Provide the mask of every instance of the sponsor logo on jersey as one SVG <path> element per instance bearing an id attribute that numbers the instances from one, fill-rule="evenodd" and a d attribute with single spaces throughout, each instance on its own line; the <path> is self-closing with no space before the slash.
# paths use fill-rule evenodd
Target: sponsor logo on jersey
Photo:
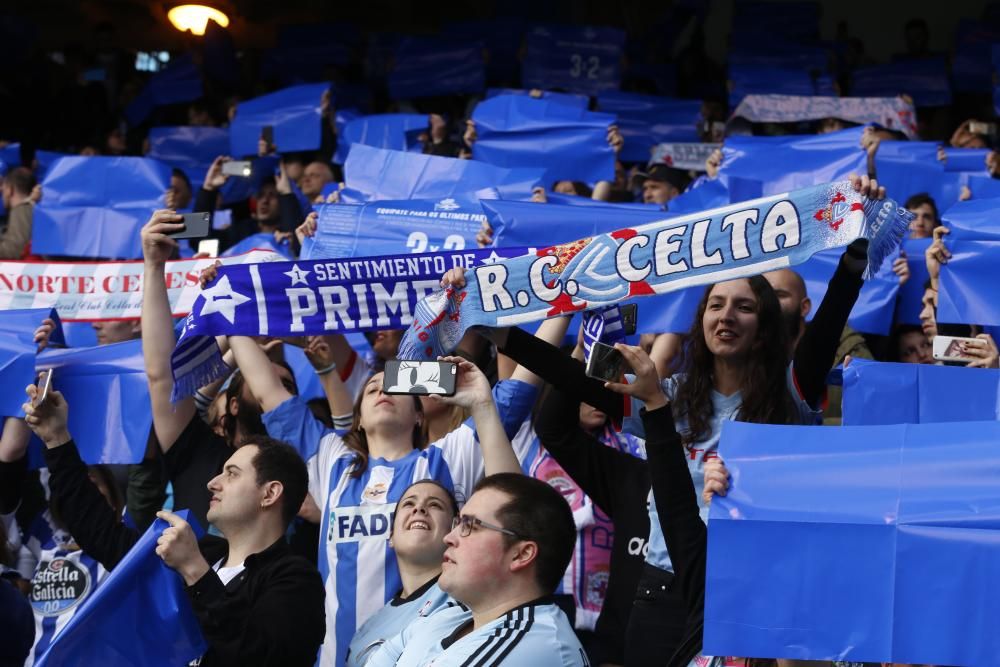
<path id="1" fill-rule="evenodd" d="M 54 616 L 62 614 L 75 607 L 86 598 L 91 586 L 91 576 L 86 567 L 66 558 L 57 557 L 49 561 L 42 561 L 36 570 L 32 583 L 30 601 L 36 612 L 44 616 Z"/>
<path id="2" fill-rule="evenodd" d="M 336 508 L 330 511 L 328 521 L 327 541 L 335 543 L 347 543 L 370 539 L 388 540 L 395 510 L 396 504 L 383 504 Z"/>
<path id="3" fill-rule="evenodd" d="M 372 502 L 382 502 L 383 499 L 388 490 L 388 483 L 382 482 L 376 482 L 368 485 L 364 490 L 362 495 L 363 499 Z"/>

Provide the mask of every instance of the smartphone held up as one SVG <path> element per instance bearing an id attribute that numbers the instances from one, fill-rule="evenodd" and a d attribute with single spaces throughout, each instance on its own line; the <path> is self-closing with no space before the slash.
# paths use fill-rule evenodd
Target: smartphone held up
<path id="1" fill-rule="evenodd" d="M 432 395 L 451 396 L 455 394 L 457 377 L 457 365 L 451 362 L 429 361 L 389 360 L 385 365 L 383 380 L 383 393 L 390 394 Z"/>

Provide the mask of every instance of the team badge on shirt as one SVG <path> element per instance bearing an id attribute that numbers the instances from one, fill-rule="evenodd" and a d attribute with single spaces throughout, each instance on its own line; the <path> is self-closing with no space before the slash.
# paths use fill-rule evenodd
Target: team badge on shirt
<path id="1" fill-rule="evenodd" d="M 36 612 L 45 616 L 54 616 L 62 614 L 73 608 L 86 598 L 91 586 L 91 576 L 86 568 L 69 559 L 58 557 L 48 561 L 42 561 L 36 570 L 32 583 L 30 601 Z"/>

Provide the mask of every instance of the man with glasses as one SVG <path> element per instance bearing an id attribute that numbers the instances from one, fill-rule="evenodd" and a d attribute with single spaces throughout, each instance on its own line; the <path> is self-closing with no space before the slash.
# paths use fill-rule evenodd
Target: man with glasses
<path id="1" fill-rule="evenodd" d="M 548 484 L 519 474 L 499 473 L 482 479 L 445 538 L 446 549 L 438 585 L 457 601 L 414 623 L 379 649 L 368 661 L 368 667 L 423 665 L 432 662 L 437 667 L 471 664 L 503 664 L 546 667 L 553 665 L 577 666 L 589 664 L 568 619 L 551 598 L 570 561 L 576 537 L 572 514 L 564 498 Z"/>

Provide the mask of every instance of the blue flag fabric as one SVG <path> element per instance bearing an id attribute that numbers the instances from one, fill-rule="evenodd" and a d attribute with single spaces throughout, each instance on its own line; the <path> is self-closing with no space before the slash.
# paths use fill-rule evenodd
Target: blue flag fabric
<path id="1" fill-rule="evenodd" d="M 226 257 L 244 254 L 254 249 L 258 249 L 269 250 L 290 259 L 292 255 L 288 239 L 280 243 L 276 242 L 273 234 L 263 232 L 248 236 L 229 248 L 220 255 Z"/>
<path id="2" fill-rule="evenodd" d="M 404 328 L 410 325 L 414 308 L 423 296 L 439 288 L 441 275 L 455 267 L 469 268 L 479 264 L 524 255 L 525 249 L 472 249 L 459 251 L 347 259 L 325 259 L 240 265 L 240 270 L 233 271 L 227 266 L 221 267 L 215 281 L 201 292 L 183 326 L 180 338 L 172 355 L 175 401 L 228 372 L 215 342 L 215 335 L 253 335 L 294 336 Z"/>
<path id="3" fill-rule="evenodd" d="M 953 257 L 941 269 L 938 299 L 937 322 L 949 323 L 978 324 L 1000 327 L 1000 302 L 996 295 L 996 288 L 1000 281 L 1000 267 L 997 262 L 1000 252 L 1000 240 L 957 240 L 946 243 Z"/>
<path id="4" fill-rule="evenodd" d="M 522 64 L 522 87 L 530 89 L 556 88 L 588 95 L 595 95 L 601 92 L 620 88 L 621 64 L 626 34 L 618 29 L 602 27 L 533 26 L 525 35 L 525 52 Z"/>
<path id="5" fill-rule="evenodd" d="M 615 303 L 635 297 L 666 293 L 682 288 L 708 284 L 799 264 L 821 250 L 842 246 L 859 237 L 869 238 L 869 263 L 864 276 L 870 279 L 900 242 L 912 216 L 890 200 L 864 200 L 844 181 L 632 228 L 626 228 L 536 251 L 537 255 L 518 258 L 466 272 L 466 287 L 461 291 L 451 288 L 434 294 L 418 304 L 412 325 L 401 343 L 398 356 L 407 359 L 429 359 L 454 349 L 466 329 L 472 326 L 510 326 Z"/>
<path id="6" fill-rule="evenodd" d="M 356 257 L 459 250 L 476 247 L 476 236 L 486 219 L 477 200 L 446 198 L 439 200 L 382 201 L 360 205 L 343 205 L 333 204 L 320 206 L 316 235 L 308 256 L 303 255 L 303 259 Z"/>
<path id="7" fill-rule="evenodd" d="M 258 143 L 264 126 L 273 126 L 274 143 L 280 153 L 314 150 L 321 146 L 321 99 L 324 92 L 330 88 L 326 83 L 294 86 L 240 103 L 230 128 L 230 155 L 235 158 L 258 154 Z"/>
<path id="8" fill-rule="evenodd" d="M 544 100 L 572 106 L 585 111 L 589 106 L 590 100 L 588 96 L 579 94 L 548 91 L 540 91 L 540 98 Z M 499 96 L 508 95 L 531 95 L 533 91 L 523 89 L 503 88 L 488 88 L 486 94 L 487 99 Z"/>
<path id="9" fill-rule="evenodd" d="M 396 100 L 456 94 L 481 94 L 485 87 L 485 64 L 483 54 L 484 46 L 481 42 L 455 39 L 441 40 L 410 37 L 399 43 L 395 51 L 394 64 L 388 76 L 389 97 Z"/>
<path id="10" fill-rule="evenodd" d="M 956 240 L 983 240 L 1000 241 L 1000 222 L 997 218 L 996 212 L 1000 204 L 1000 198 L 989 198 L 985 199 L 974 199 L 956 203 L 942 212 L 941 216 L 944 223 L 950 230 L 950 234 L 945 237 L 947 245 Z"/>
<path id="11" fill-rule="evenodd" d="M 505 199 L 530 199 L 532 188 L 540 182 L 545 173 L 544 169 L 531 167 L 507 169 L 477 161 L 395 151 L 354 144 L 344 165 L 346 188 L 343 194 L 353 192 L 357 202 L 384 200 L 430 199 L 436 200 L 473 195 L 490 190 L 497 192 Z"/>
<path id="12" fill-rule="evenodd" d="M 229 129 L 222 128 L 194 126 L 151 127 L 149 134 L 150 147 L 147 157 L 161 161 L 175 168 L 181 169 L 188 177 L 195 191 L 201 185 L 210 166 L 217 157 L 227 155 L 229 151 Z"/>
<path id="13" fill-rule="evenodd" d="M 170 169 L 166 164 L 152 159 L 124 157 L 73 157 L 59 158 L 49 169 L 42 183 L 45 197 L 35 209 L 32 233 L 32 249 L 36 254 L 130 259 L 141 257 L 140 229 L 154 210 L 165 207 L 165 191 L 169 187 Z"/>
<path id="14" fill-rule="evenodd" d="M 185 54 L 171 62 L 166 69 L 154 74 L 144 88 L 125 110 L 125 116 L 131 126 L 140 125 L 156 107 L 193 101 L 203 96 L 203 86 L 200 72 L 189 54 Z"/>
<path id="15" fill-rule="evenodd" d="M 796 135 L 772 137 L 747 136 L 741 137 L 728 137 L 723 148 L 723 160 L 719 177 L 728 187 L 733 201 L 739 201 L 788 191 L 846 177 L 850 174 L 866 173 L 866 156 L 859 144 L 862 131 L 861 127 L 820 135 Z"/>
<path id="16" fill-rule="evenodd" d="M 852 73 L 851 92 L 852 96 L 872 97 L 883 97 L 904 94 L 908 95 L 918 107 L 925 106 L 942 106 L 951 104 L 952 98 L 946 64 L 944 58 L 926 58 L 856 68 Z"/>
<path id="17" fill-rule="evenodd" d="M 668 142 L 697 142 L 699 138 L 697 128 L 701 115 L 701 103 L 696 100 L 684 100 L 633 93 L 609 91 L 598 96 L 597 107 L 600 111 L 616 114 L 617 124 L 624 138 L 624 144 L 618 158 L 624 161 L 650 162 L 652 149 L 658 144 Z M 698 168 L 703 169 L 703 163 Z"/>
<path id="18" fill-rule="evenodd" d="M 477 139 L 473 146 L 473 158 L 500 167 L 545 167 L 547 180 L 574 180 L 588 182 L 614 179 L 615 154 L 607 139 L 608 128 L 616 122 L 613 115 L 586 111 L 555 102 L 523 96 L 512 95 L 494 97 L 479 103 L 471 115 L 476 127 Z"/>
<path id="19" fill-rule="evenodd" d="M 946 172 L 958 171 L 979 172 L 985 172 L 986 168 L 986 157 L 991 153 L 991 149 L 956 148 L 946 147 L 944 149 L 946 159 L 943 165 Z"/>
<path id="20" fill-rule="evenodd" d="M 0 417 L 22 417 L 21 405 L 25 402 L 24 388 L 35 381 L 35 359 L 38 345 L 33 341 L 33 334 L 45 318 L 52 317 L 59 323 L 58 317 L 55 311 L 50 309 L 20 309 L 3 311 L 3 315 L 0 319 L 0 387 L 4 387 L 0 394 Z M 60 326 L 56 328 L 53 341 L 65 343 Z"/>
<path id="21" fill-rule="evenodd" d="M 82 459 L 89 464 L 123 464 L 140 462 L 144 455 L 152 421 L 148 388 L 140 339 L 89 348 L 47 349 L 38 355 L 36 365 L 38 371 L 53 368 L 53 386 L 63 394 L 71 408 L 69 416 L 69 429 L 73 433 Z M 41 448 L 41 443 L 35 439 L 35 447 Z M 40 461 L 40 448 L 35 453 Z"/>
<path id="22" fill-rule="evenodd" d="M 412 150 L 406 133 L 411 130 L 426 130 L 428 126 L 428 116 L 424 114 L 400 114 L 379 114 L 359 117 L 347 123 L 339 133 L 337 152 L 334 159 L 334 163 L 343 164 L 353 144 L 358 143 L 374 147 L 402 151 Z"/>
<path id="23" fill-rule="evenodd" d="M 1000 198 L 1000 179 L 994 178 L 986 174 L 969 174 L 966 180 L 966 184 L 969 188 L 972 194 L 972 199 L 991 198 Z"/>
<path id="24" fill-rule="evenodd" d="M 203 655 L 208 648 L 186 594 L 182 578 L 156 555 L 157 540 L 169 524 L 158 517 L 94 593 L 73 616 L 40 659 L 35 662 L 36 667 L 88 667 L 92 665 L 131 665 L 135 667 L 170 667 L 187 664 Z M 191 519 L 187 510 L 179 510 L 176 514 L 189 522 L 199 540 L 204 532 L 198 522 Z"/>
<path id="25" fill-rule="evenodd" d="M 879 147 L 875 160 L 879 183 L 885 185 L 888 191 L 903 200 L 919 192 L 926 192 L 934 199 L 939 210 L 945 210 L 958 201 L 963 174 L 956 172 L 947 172 L 944 166 L 937 158 L 938 144 L 934 142 L 900 141 L 883 141 Z"/>
<path id="26" fill-rule="evenodd" d="M 36 173 L 38 179 L 43 180 L 50 166 L 58 159 L 64 157 L 70 157 L 70 154 L 56 152 L 52 151 L 36 150 L 35 157 L 38 165 Z"/>
<path id="27" fill-rule="evenodd" d="M 925 423 L 983 421 L 1000 421 L 1000 370 L 918 364 L 884 363 L 855 359 L 843 371 L 843 424 L 848 425 L 920 424 Z M 871 405 L 878 405 L 880 409 L 872 410 Z"/>
<path id="28" fill-rule="evenodd" d="M 1000 649 L 1000 636 L 982 630 L 1000 624 L 1000 600 L 985 582 L 1000 578 L 1000 515 L 997 511 L 1000 423 L 990 422 L 823 428 L 724 422 L 719 449 L 733 480 L 727 496 L 715 498 L 710 507 L 703 652 L 713 655 L 758 655 L 817 660 L 978 665 L 992 665 Z M 935 588 L 933 605 L 927 604 L 927 586 L 947 572 L 948 585 Z"/>
<path id="29" fill-rule="evenodd" d="M 901 247 L 905 253 L 910 272 L 910 278 L 905 284 L 901 286 L 897 295 L 896 314 L 896 322 L 902 324 L 920 324 L 919 315 L 923 307 L 922 300 L 925 291 L 924 286 L 929 278 L 925 258 L 925 252 L 932 239 L 905 239 Z"/>

